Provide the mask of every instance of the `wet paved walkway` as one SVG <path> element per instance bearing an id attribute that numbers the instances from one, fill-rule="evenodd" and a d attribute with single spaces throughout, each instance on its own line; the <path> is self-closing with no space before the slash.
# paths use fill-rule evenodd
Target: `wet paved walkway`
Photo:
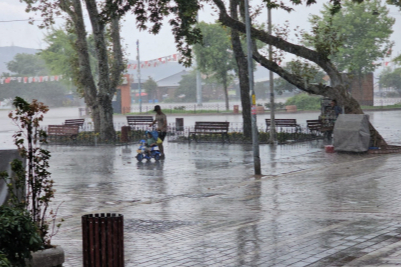
<path id="1" fill-rule="evenodd" d="M 135 157 L 136 146 L 122 147 L 52 147 L 51 171 L 56 182 L 56 203 L 64 201 L 58 214 L 66 219 L 59 234 L 53 239 L 53 243 L 62 245 L 66 252 L 65 267 L 82 266 L 81 215 L 90 213 L 109 212 L 124 214 L 125 254 L 126 266 L 390 266 L 401 265 L 401 185 L 399 181 L 401 176 L 400 155 L 374 155 L 326 154 L 322 148 L 322 142 L 271 147 L 267 145 L 261 146 L 263 177 L 254 177 L 251 146 L 243 145 L 199 144 L 183 144 L 169 143 L 166 148 L 167 156 L 166 161 L 137 163 Z"/>
<path id="2" fill-rule="evenodd" d="M 252 149 L 251 145 L 191 144 L 166 143 L 167 157 L 165 161 L 137 163 L 135 157 L 137 146 L 119 147 L 106 146 L 84 147 L 48 146 L 52 153 L 51 170 L 57 191 L 54 206 L 61 204 L 58 216 L 65 219 L 59 233 L 53 239 L 52 243 L 62 245 L 66 253 L 65 267 L 82 266 L 81 216 L 90 213 L 111 212 L 124 214 L 125 261 L 127 267 L 174 266 L 395 266 L 401 266 L 401 164 L 401 154 L 383 155 L 325 153 L 321 141 L 279 146 L 260 145 L 260 151 L 263 177 L 253 176 Z M 399 111 L 393 112 L 376 112 L 370 120 L 392 144 L 400 144 L 401 128 L 399 121 Z M 55 116 L 45 123 L 61 123 L 64 118 Z M 6 125 L 1 134 L 5 137 L 13 128 Z M 8 143 L 2 139 L 2 145 Z"/>

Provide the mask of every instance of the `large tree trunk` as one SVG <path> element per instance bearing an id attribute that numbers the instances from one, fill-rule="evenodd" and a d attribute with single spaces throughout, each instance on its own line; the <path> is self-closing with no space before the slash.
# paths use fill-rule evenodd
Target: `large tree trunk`
<path id="1" fill-rule="evenodd" d="M 86 40 L 87 37 L 83 17 L 82 6 L 80 0 L 74 0 L 70 2 L 69 1 L 61 0 L 60 3 L 60 8 L 64 11 L 69 15 L 75 31 L 77 38 L 75 45 L 75 49 L 78 55 L 79 72 L 78 81 L 79 85 L 84 89 L 84 95 L 85 103 L 91 108 L 94 125 L 94 130 L 99 133 L 100 130 L 100 118 L 98 106 L 96 99 L 97 94 L 97 90 L 91 70 L 90 63 L 87 41 Z"/>
<path id="2" fill-rule="evenodd" d="M 229 103 L 228 88 L 226 84 L 224 87 L 224 91 L 225 103 L 226 111 L 229 111 Z"/>
<path id="3" fill-rule="evenodd" d="M 113 121 L 112 96 L 110 96 L 103 94 L 99 94 L 98 98 L 99 108 L 99 112 L 101 124 L 100 135 L 101 140 L 108 141 L 114 141 L 115 137 L 115 131 Z"/>
<path id="4" fill-rule="evenodd" d="M 225 101 L 226 111 L 229 111 L 229 101 L 228 90 L 227 79 L 224 79 L 223 81 L 223 85 L 224 93 Z"/>
<path id="5" fill-rule="evenodd" d="M 110 74 L 108 58 L 107 44 L 105 37 L 105 25 L 100 19 L 97 7 L 95 0 L 85 0 L 93 31 L 99 71 L 98 91 L 97 102 L 99 106 L 100 130 L 100 138 L 103 140 L 115 140 L 115 132 L 113 122 L 113 110 L 111 100 L 116 89 L 111 87 L 109 74 Z"/>
<path id="6" fill-rule="evenodd" d="M 94 125 L 94 131 L 97 133 L 101 132 L 100 131 L 101 120 L 100 119 L 100 113 L 99 106 L 96 100 L 96 105 L 95 103 L 92 107 L 91 105 L 92 117 L 92 118 Z"/>
<path id="7" fill-rule="evenodd" d="M 249 80 L 246 57 L 243 51 L 238 31 L 232 28 L 231 29 L 231 40 L 233 48 L 234 55 L 237 63 L 240 91 L 241 102 L 242 106 L 243 130 L 244 136 L 251 139 L 252 133 L 251 108 L 250 102 L 249 87 Z M 230 13 L 233 18 L 238 19 L 238 10 L 239 0 L 230 0 Z"/>
<path id="8" fill-rule="evenodd" d="M 344 106 L 344 114 L 364 114 L 363 110 L 362 110 L 360 105 L 357 100 L 352 97 L 350 93 L 348 93 L 348 89 L 347 85 L 345 85 L 349 83 L 345 81 L 343 83 L 329 88 L 325 91 L 320 94 L 331 99 L 335 99 L 340 105 Z M 387 143 L 384 139 L 371 123 L 369 121 L 369 125 L 371 136 L 372 145 L 378 147 L 387 147 Z"/>

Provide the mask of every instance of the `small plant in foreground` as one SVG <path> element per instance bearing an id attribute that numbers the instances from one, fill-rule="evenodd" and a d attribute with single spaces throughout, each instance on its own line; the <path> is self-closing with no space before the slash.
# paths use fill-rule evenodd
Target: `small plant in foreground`
<path id="1" fill-rule="evenodd" d="M 45 247 L 50 247 L 51 237 L 57 233 L 53 229 L 49 234 L 49 218 L 55 223 L 56 214 L 51 210 L 49 210 L 49 204 L 54 197 L 53 181 L 48 170 L 49 166 L 50 152 L 40 146 L 46 142 L 46 132 L 40 129 L 40 123 L 43 119 L 44 114 L 49 110 L 47 106 L 35 100 L 30 103 L 19 97 L 15 97 L 13 104 L 16 109 L 8 115 L 19 128 L 13 136 L 14 142 L 26 164 L 25 170 L 22 163 L 18 161 L 13 161 L 12 166 L 13 171 L 17 174 L 14 183 L 9 184 L 9 192 L 13 192 L 21 188 L 26 188 L 26 198 L 23 200 L 13 197 L 11 205 L 17 207 L 22 207 L 28 211 L 39 232 L 39 235 Z"/>
<path id="2" fill-rule="evenodd" d="M 0 209 L 0 267 L 12 266 L 15 267 L 25 266 L 25 259 L 31 257 L 31 251 L 35 251 L 43 248 L 43 243 L 36 226 L 32 220 L 29 213 L 23 209 L 15 207 L 1 206 Z"/>

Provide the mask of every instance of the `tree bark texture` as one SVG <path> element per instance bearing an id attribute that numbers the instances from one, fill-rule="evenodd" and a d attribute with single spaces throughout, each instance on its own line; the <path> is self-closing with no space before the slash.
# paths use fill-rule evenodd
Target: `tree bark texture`
<path id="1" fill-rule="evenodd" d="M 337 100 L 338 104 L 344 106 L 346 114 L 363 114 L 360 104 L 355 100 L 349 92 L 349 83 L 346 77 L 337 70 L 328 57 L 328 55 L 323 54 L 302 46 L 294 44 L 275 36 L 273 36 L 262 30 L 251 27 L 252 38 L 256 39 L 266 44 L 270 44 L 282 50 L 313 62 L 319 66 L 329 75 L 331 82 L 331 86 L 320 84 L 310 84 L 300 76 L 291 73 L 283 69 L 279 65 L 263 56 L 259 53 L 256 47 L 253 47 L 253 58 L 264 67 L 274 72 L 284 79 L 298 88 L 308 93 L 324 96 Z M 234 45 L 235 33 L 245 33 L 245 26 L 243 22 L 239 21 L 235 7 L 239 0 L 230 0 L 230 17 L 227 13 L 223 0 L 213 0 L 219 10 L 219 21 L 224 25 L 232 29 L 232 36 L 234 51 L 236 51 Z M 387 143 L 371 124 L 371 137 L 376 146 L 386 147 Z M 239 75 L 241 81 L 241 75 Z M 242 89 L 241 94 L 242 97 Z"/>
<path id="2" fill-rule="evenodd" d="M 240 92 L 241 101 L 242 107 L 243 129 L 244 136 L 247 138 L 252 138 L 252 131 L 251 110 L 249 90 L 249 78 L 247 66 L 247 62 L 246 57 L 243 51 L 238 31 L 232 28 L 231 29 L 231 40 L 233 48 L 234 55 L 237 63 L 239 80 Z M 230 0 L 230 13 L 233 18 L 238 19 L 238 12 L 239 0 Z"/>
<path id="3" fill-rule="evenodd" d="M 99 13 L 97 8 L 97 4 L 95 0 L 85 0 L 93 31 L 98 67 L 99 71 L 98 76 L 98 90 L 97 101 L 99 110 L 100 128 L 100 138 L 103 140 L 115 140 L 115 132 L 113 122 L 113 117 L 112 98 L 117 88 L 111 88 L 109 67 L 107 47 L 107 43 L 105 37 L 105 25 L 100 19 Z"/>
<path id="4" fill-rule="evenodd" d="M 226 111 L 229 111 L 229 102 L 228 87 L 227 82 L 228 84 L 227 78 L 224 78 L 223 81 L 223 88 L 224 92 L 225 102 Z M 225 77 L 227 77 L 226 75 Z"/>

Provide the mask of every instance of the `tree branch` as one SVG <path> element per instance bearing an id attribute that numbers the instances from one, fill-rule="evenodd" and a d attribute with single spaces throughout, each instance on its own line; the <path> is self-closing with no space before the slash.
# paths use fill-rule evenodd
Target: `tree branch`
<path id="1" fill-rule="evenodd" d="M 298 75 L 294 75 L 282 68 L 277 64 L 273 61 L 269 60 L 260 54 L 255 46 L 253 46 L 253 58 L 264 67 L 274 72 L 284 79 L 298 88 L 308 93 L 320 95 L 324 95 L 327 90 L 332 87 L 321 84 L 310 84 L 304 79 Z"/>
<path id="2" fill-rule="evenodd" d="M 268 44 L 272 45 L 284 51 L 306 59 L 315 63 L 323 69 L 330 77 L 334 84 L 340 83 L 342 80 L 341 74 L 337 70 L 335 67 L 327 57 L 315 51 L 305 47 L 291 43 L 275 36 L 270 35 L 264 31 L 256 29 L 253 27 L 251 27 L 251 33 L 252 37 L 261 41 Z M 219 15 L 219 20 L 222 24 L 226 26 L 234 29 L 240 32 L 246 33 L 245 24 L 239 21 L 234 19 L 228 15 L 225 6 L 224 2 L 221 0 L 212 0 L 220 10 Z"/>
<path id="3" fill-rule="evenodd" d="M 111 80 L 110 85 L 111 89 L 115 88 L 120 84 L 121 74 L 124 71 L 123 56 L 120 39 L 119 17 L 115 17 L 111 19 L 111 35 L 113 46 L 113 54 L 114 56 L 111 70 L 110 79 Z"/>
<path id="4" fill-rule="evenodd" d="M 85 0 L 86 6 L 93 30 L 93 34 L 95 42 L 95 48 L 97 56 L 97 62 L 99 71 L 98 76 L 99 85 L 98 87 L 99 91 L 99 95 L 108 95 L 112 93 L 116 89 L 111 89 L 110 85 L 109 74 L 109 68 L 107 51 L 107 47 L 105 39 L 104 28 L 104 24 L 101 20 L 99 14 L 96 2 L 95 0 Z"/>
<path id="5" fill-rule="evenodd" d="M 84 88 L 85 99 L 90 106 L 94 105 L 97 92 L 90 66 L 90 62 L 89 58 L 88 47 L 86 40 L 86 34 L 84 22 L 82 12 L 82 8 L 80 0 L 73 0 L 72 4 L 74 11 L 68 6 L 62 6 L 63 10 L 69 14 L 74 26 L 75 33 L 77 34 L 77 40 L 75 44 L 75 48 L 78 54 L 78 59 L 80 75 L 78 77 L 78 81 L 80 85 Z M 61 0 L 66 4 L 67 4 L 67 0 Z"/>

